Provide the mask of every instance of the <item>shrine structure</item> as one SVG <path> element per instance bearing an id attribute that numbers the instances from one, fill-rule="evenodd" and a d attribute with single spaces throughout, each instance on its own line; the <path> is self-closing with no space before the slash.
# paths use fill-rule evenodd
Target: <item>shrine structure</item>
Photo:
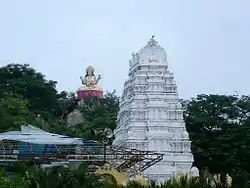
<path id="1" fill-rule="evenodd" d="M 96 96 L 100 97 L 103 96 L 103 90 L 98 85 L 99 81 L 101 78 L 101 76 L 99 74 L 97 78 L 94 73 L 94 68 L 91 66 L 89 66 L 86 70 L 86 74 L 84 78 L 82 77 L 80 77 L 81 81 L 84 86 L 80 87 L 77 92 L 77 97 L 80 99 L 82 99 L 88 96 Z"/>
<path id="2" fill-rule="evenodd" d="M 167 55 L 163 47 L 160 46 L 153 36 L 143 48 L 137 53 L 132 54 L 132 60 L 129 61 L 129 78 L 125 81 L 117 121 L 117 126 L 114 132 L 115 136 L 114 145 L 127 147 L 132 149 L 134 148 L 145 151 L 155 151 L 164 154 L 163 160 L 146 170 L 143 175 L 149 179 L 158 182 L 166 181 L 170 179 L 173 173 L 189 173 L 193 162 L 193 156 L 190 147 L 191 143 L 189 139 L 189 135 L 186 130 L 183 118 L 183 110 L 178 95 L 173 73 L 169 71 L 168 66 Z M 197 170 L 192 173 L 197 173 Z"/>

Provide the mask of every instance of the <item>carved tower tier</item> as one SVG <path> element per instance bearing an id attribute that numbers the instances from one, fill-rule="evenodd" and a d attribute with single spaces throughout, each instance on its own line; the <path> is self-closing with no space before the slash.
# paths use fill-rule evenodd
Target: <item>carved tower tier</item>
<path id="1" fill-rule="evenodd" d="M 164 159 L 144 172 L 144 174 L 147 178 L 158 182 L 162 182 L 170 179 L 173 172 L 178 172 L 189 173 L 193 160 L 193 158 L 190 147 L 189 135 L 186 130 L 183 118 L 183 110 L 179 100 L 176 84 L 174 80 L 174 75 L 168 69 L 167 55 L 164 49 L 160 46 L 153 36 L 148 42 L 146 46 L 141 49 L 138 53 L 132 55 L 132 60 L 129 61 L 129 78 L 125 82 L 121 100 L 120 109 L 117 119 L 117 126 L 114 132 L 116 137 L 113 143 L 115 145 L 121 145 L 132 148 L 149 151 L 156 151 L 164 154 Z"/>

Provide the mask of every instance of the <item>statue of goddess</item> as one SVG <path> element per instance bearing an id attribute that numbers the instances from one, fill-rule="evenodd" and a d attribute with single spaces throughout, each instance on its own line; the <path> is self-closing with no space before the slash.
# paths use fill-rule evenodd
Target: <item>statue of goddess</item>
<path id="1" fill-rule="evenodd" d="M 102 76 L 98 75 L 97 79 L 94 73 L 94 68 L 91 66 L 89 66 L 86 70 L 86 74 L 84 78 L 82 77 L 80 77 L 81 80 L 83 85 L 85 85 L 87 87 L 93 88 L 97 88 L 96 86 L 101 78 L 101 77 Z"/>
<path id="2" fill-rule="evenodd" d="M 82 77 L 80 77 L 81 81 L 84 86 L 80 87 L 77 92 L 77 97 L 80 99 L 82 99 L 88 96 L 94 96 L 101 97 L 103 96 L 103 92 L 102 88 L 98 86 L 98 83 L 102 76 L 98 75 L 97 79 L 94 73 L 94 68 L 91 66 L 89 66 L 86 70 L 86 74 L 84 78 Z"/>

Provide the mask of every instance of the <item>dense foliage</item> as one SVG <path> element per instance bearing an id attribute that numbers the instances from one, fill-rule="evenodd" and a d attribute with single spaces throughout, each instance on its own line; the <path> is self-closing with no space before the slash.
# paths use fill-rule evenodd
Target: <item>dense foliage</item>
<path id="1" fill-rule="evenodd" d="M 15 173 L 13 174 L 11 179 L 8 179 L 4 171 L 0 171 L 0 187 L 3 188 L 67 188 L 119 188 L 158 188 L 231 188 L 230 184 L 223 185 L 216 181 L 208 181 L 202 184 L 197 178 L 193 178 L 186 176 L 181 177 L 173 179 L 160 185 L 158 185 L 154 182 L 149 183 L 149 185 L 143 185 L 137 181 L 133 181 L 129 182 L 126 186 L 117 185 L 115 181 L 109 181 L 103 176 L 92 174 L 87 174 L 85 170 L 86 170 L 86 166 L 83 165 L 78 168 L 71 168 L 73 167 L 65 168 L 61 167 L 47 168 L 30 167 L 28 168 L 23 165 L 19 165 L 21 166 L 16 167 Z M 237 188 L 249 188 L 249 186 L 237 186 Z"/>
<path id="2" fill-rule="evenodd" d="M 249 175 L 250 171 L 249 164 L 250 149 L 249 142 L 250 135 L 249 129 L 250 97 L 246 96 L 236 96 L 214 95 L 199 95 L 190 101 L 184 102 L 185 110 L 185 119 L 187 130 L 190 134 L 191 141 L 193 146 L 192 149 L 194 156 L 194 166 L 198 167 L 200 171 L 200 178 L 204 177 L 206 170 L 212 173 L 222 174 L 222 181 L 226 174 L 230 174 L 236 182 L 236 180 L 246 183 L 249 179 Z"/>
<path id="3" fill-rule="evenodd" d="M 74 94 L 66 91 L 60 92 L 56 91 L 56 82 L 46 79 L 44 75 L 27 65 L 11 64 L 0 68 L 0 132 L 19 129 L 21 124 L 32 124 L 48 131 L 66 135 L 88 139 L 94 139 L 90 134 L 91 128 L 103 128 L 108 127 L 114 130 L 119 104 L 119 99 L 114 92 L 107 92 L 103 98 L 89 97 L 82 101 L 80 106 Z M 233 178 L 233 184 L 235 184 L 243 186 L 248 183 L 250 176 L 250 145 L 249 147 L 250 139 L 250 120 L 249 116 L 250 112 L 250 96 L 210 95 L 196 95 L 198 96 L 188 101 L 183 101 L 185 122 L 192 142 L 192 151 L 194 155 L 194 166 L 199 167 L 201 183 L 209 174 L 221 174 L 221 183 L 225 182 L 225 175 L 228 174 Z M 66 120 L 69 113 L 75 110 L 78 109 L 83 115 L 85 121 L 74 126 L 69 127 Z M 14 180 L 18 182 L 26 182 L 26 179 L 20 178 L 15 178 Z M 12 183 L 10 180 L 2 178 L 0 182 Z"/>

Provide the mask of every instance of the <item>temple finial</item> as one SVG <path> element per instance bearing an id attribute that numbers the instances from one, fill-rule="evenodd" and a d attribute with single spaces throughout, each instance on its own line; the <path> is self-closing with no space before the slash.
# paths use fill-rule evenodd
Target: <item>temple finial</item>
<path id="1" fill-rule="evenodd" d="M 156 46 L 157 45 L 157 41 L 155 41 L 154 37 L 155 39 L 155 35 L 152 35 L 151 39 L 148 41 L 148 45 L 151 46 Z"/>

